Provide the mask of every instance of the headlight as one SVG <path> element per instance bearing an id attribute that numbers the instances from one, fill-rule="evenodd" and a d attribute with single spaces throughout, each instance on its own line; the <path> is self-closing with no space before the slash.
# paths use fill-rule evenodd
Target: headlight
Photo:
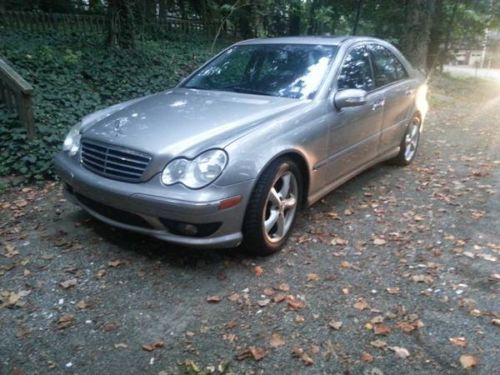
<path id="1" fill-rule="evenodd" d="M 78 151 L 80 146 L 80 142 L 81 138 L 80 131 L 82 124 L 83 123 L 79 122 L 71 128 L 69 132 L 64 141 L 63 147 L 63 151 L 67 151 L 70 156 L 74 156 Z"/>
<path id="2" fill-rule="evenodd" d="M 179 158 L 172 161 L 166 166 L 162 174 L 162 182 L 166 185 L 171 185 L 179 182 L 190 188 L 196 189 L 206 186 L 215 180 L 222 172 L 227 164 L 227 154 L 222 150 L 216 149 L 207 151 L 201 154 L 193 160 L 189 160 L 185 158 Z"/>

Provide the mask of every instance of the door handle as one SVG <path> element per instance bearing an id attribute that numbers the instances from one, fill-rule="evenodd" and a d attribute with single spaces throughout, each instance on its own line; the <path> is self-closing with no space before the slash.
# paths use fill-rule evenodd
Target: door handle
<path id="1" fill-rule="evenodd" d="M 375 111 L 379 109 L 380 108 L 384 107 L 385 103 L 385 99 L 382 99 L 378 101 L 372 105 L 372 110 Z"/>

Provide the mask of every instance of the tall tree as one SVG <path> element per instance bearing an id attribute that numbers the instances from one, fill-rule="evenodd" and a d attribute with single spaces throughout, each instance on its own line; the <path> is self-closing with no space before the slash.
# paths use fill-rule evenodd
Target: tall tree
<path id="1" fill-rule="evenodd" d="M 135 27 L 133 11 L 133 0 L 108 0 L 108 14 L 107 18 L 108 24 L 108 43 L 110 46 L 129 49 L 135 47 Z"/>
<path id="2" fill-rule="evenodd" d="M 356 14 L 352 30 L 352 35 L 356 35 L 357 32 L 360 19 L 362 7 L 363 7 L 363 0 L 359 0 L 357 1 Z"/>
<path id="3" fill-rule="evenodd" d="M 401 40 L 401 49 L 409 60 L 418 68 L 425 68 L 426 64 L 428 45 L 430 37 L 431 21 L 434 9 L 434 0 L 405 0 L 405 26 Z"/>

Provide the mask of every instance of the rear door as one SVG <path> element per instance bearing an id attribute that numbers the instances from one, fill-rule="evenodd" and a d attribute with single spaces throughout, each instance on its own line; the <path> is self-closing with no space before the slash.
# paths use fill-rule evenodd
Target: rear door
<path id="1" fill-rule="evenodd" d="M 371 58 L 374 74 L 374 78 L 377 89 L 385 91 L 385 104 L 382 128 L 379 147 L 379 153 L 382 154 L 399 145 L 401 141 L 409 120 L 411 105 L 415 99 L 416 91 L 403 64 L 398 59 L 389 49 L 376 43 L 372 43 L 367 46 Z"/>
<path id="2" fill-rule="evenodd" d="M 364 89 L 367 93 L 367 103 L 363 105 L 339 110 L 332 108 L 332 112 L 329 118 L 329 138 L 328 183 L 336 180 L 348 174 L 367 162 L 376 157 L 382 124 L 385 94 L 383 90 L 376 90 L 369 55 L 364 44 L 358 44 L 351 48 L 346 55 L 336 81 L 337 91 L 348 89 Z"/>

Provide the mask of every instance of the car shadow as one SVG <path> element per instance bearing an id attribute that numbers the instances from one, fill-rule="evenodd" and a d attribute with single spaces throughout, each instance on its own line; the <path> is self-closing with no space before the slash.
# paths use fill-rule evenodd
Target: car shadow
<path id="1" fill-rule="evenodd" d="M 126 255 L 145 257 L 151 260 L 172 263 L 179 263 L 184 265 L 197 264 L 201 261 L 208 264 L 215 264 L 229 260 L 238 262 L 243 260 L 252 261 L 260 257 L 245 252 L 242 247 L 226 249 L 196 249 L 166 242 L 141 234 L 114 227 L 99 221 L 82 210 L 74 213 L 72 220 L 78 221 L 93 231 L 107 243 L 118 247 Z M 339 211 L 343 209 L 347 201 L 355 199 L 362 194 L 362 189 L 376 185 L 378 179 L 385 177 L 395 168 L 382 163 L 366 170 L 327 195 L 314 205 L 300 211 L 292 237 L 297 237 L 309 227 L 308 216 L 312 210 L 325 211 Z"/>

